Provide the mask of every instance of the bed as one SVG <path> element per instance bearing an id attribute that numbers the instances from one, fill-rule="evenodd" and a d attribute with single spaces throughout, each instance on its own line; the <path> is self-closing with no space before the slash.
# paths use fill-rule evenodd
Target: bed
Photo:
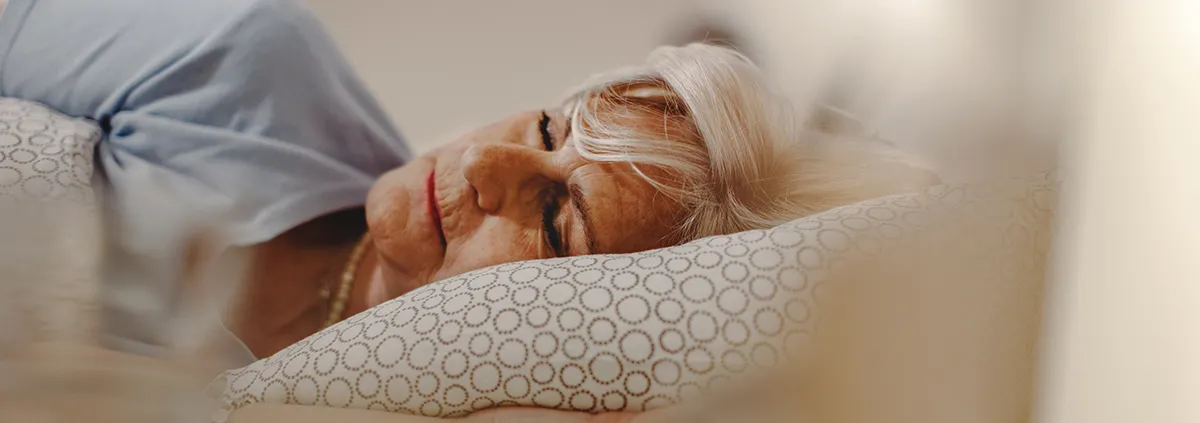
<path id="1" fill-rule="evenodd" d="M 723 402 L 704 399 L 742 390 L 748 382 L 810 360 L 821 335 L 830 286 L 894 279 L 869 292 L 887 292 L 900 306 L 874 295 L 858 297 L 875 309 L 909 310 L 901 316 L 938 317 L 915 326 L 904 317 L 851 322 L 856 333 L 903 333 L 913 327 L 939 328 L 938 322 L 954 321 L 958 342 L 941 345 L 947 358 L 941 370 L 923 373 L 936 389 L 921 395 L 825 385 L 830 405 L 849 397 L 874 398 L 881 414 L 900 398 L 931 402 L 941 394 L 979 403 L 993 416 L 1009 416 L 1027 409 L 1033 358 L 1027 352 L 1039 339 L 1036 325 L 1057 180 L 1053 173 L 1004 181 L 993 186 L 945 187 L 845 206 L 766 230 L 706 238 L 675 247 L 628 255 L 590 256 L 505 264 L 434 283 L 350 318 L 254 364 L 224 372 L 210 383 L 207 401 L 173 391 L 199 379 L 186 354 L 165 361 L 115 356 L 108 352 L 52 354 L 45 351 L 88 351 L 96 346 L 99 299 L 99 228 L 89 155 L 100 134 L 91 122 L 68 118 L 36 104 L 0 98 L 0 199 L 35 206 L 34 219 L 5 227 L 42 249 L 11 256 L 4 270 L 27 268 L 7 286 L 19 290 L 3 299 L 20 307 L 2 307 L 20 327 L 0 336 L 9 345 L 40 348 L 15 360 L 71 362 L 82 375 L 100 366 L 120 392 L 104 392 L 116 404 L 162 411 L 124 394 L 134 385 L 171 387 L 139 392 L 162 396 L 176 414 L 204 414 L 213 421 L 402 421 L 465 416 L 504 405 L 587 412 L 668 410 L 677 404 L 703 409 Z M 881 267 L 889 251 L 929 253 L 895 262 L 930 264 L 889 269 L 889 276 L 866 277 L 860 270 Z M 860 376 L 862 381 L 914 382 L 883 372 Z M 10 386 L 5 395 L 8 401 L 30 393 Z M 910 365 L 925 364 L 929 357 L 915 354 Z M 889 361 L 866 357 L 855 366 Z M 947 285 L 950 274 L 971 277 Z M 863 412 L 863 407 L 841 407 L 839 412 Z M 985 370 L 968 364 L 992 360 Z M 941 308 L 947 303 L 972 307 Z M 852 380 L 848 371 L 836 379 Z"/>

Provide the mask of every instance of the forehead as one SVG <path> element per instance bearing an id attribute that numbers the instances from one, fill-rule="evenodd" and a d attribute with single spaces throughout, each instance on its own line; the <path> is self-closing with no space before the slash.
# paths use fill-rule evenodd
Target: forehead
<path id="1" fill-rule="evenodd" d="M 659 192 L 628 163 L 586 163 L 573 171 L 568 183 L 577 184 L 583 192 L 594 231 L 596 249 L 593 253 L 607 254 L 637 252 L 671 245 L 677 240 L 673 233 L 683 215 L 681 206 Z"/>

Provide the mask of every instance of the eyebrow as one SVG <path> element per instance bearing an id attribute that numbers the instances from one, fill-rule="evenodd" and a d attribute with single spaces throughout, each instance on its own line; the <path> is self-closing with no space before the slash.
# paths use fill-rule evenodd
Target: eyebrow
<path id="1" fill-rule="evenodd" d="M 571 183 L 568 187 L 571 199 L 583 222 L 585 239 L 587 247 L 587 254 L 593 254 L 596 250 L 596 241 L 594 229 L 590 215 L 590 207 L 586 201 L 582 190 L 578 183 Z"/>

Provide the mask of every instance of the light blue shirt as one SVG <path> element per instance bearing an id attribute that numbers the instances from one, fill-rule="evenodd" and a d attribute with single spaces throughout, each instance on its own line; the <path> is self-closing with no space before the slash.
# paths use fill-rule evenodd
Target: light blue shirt
<path id="1" fill-rule="evenodd" d="M 97 120 L 106 131 L 97 160 L 115 195 L 145 189 L 166 192 L 188 209 L 220 214 L 229 224 L 236 245 L 265 241 L 307 220 L 334 211 L 363 204 L 367 190 L 378 175 L 409 160 L 411 152 L 314 16 L 290 0 L 11 0 L 0 22 L 0 95 L 40 102 L 69 115 Z"/>
<path id="2" fill-rule="evenodd" d="M 412 153 L 314 16 L 291 0 L 10 0 L 0 20 L 0 96 L 36 101 L 73 116 L 96 120 L 105 132 L 95 155 L 110 206 L 140 249 L 173 251 L 172 228 L 191 218 L 219 216 L 232 244 L 247 245 L 268 240 L 306 221 L 334 211 L 362 205 L 374 178 L 410 159 Z M 107 280 L 111 312 L 118 314 L 117 338 L 151 347 L 158 342 L 178 288 L 166 282 L 169 270 L 144 277 L 125 275 Z M 164 300 L 156 310 L 125 307 L 123 301 L 148 293 Z"/>

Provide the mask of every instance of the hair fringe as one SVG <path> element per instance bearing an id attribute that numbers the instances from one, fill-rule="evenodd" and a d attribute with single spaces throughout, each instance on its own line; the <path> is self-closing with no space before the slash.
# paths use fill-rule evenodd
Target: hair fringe
<path id="1" fill-rule="evenodd" d="M 803 127 L 788 102 L 775 94 L 757 68 L 746 56 L 728 48 L 704 44 L 692 44 L 682 47 L 662 47 L 653 52 L 644 65 L 597 76 L 577 90 L 564 104 L 565 113 L 570 117 L 577 150 L 584 159 L 599 162 L 627 162 L 658 191 L 682 205 L 687 212 L 676 231 L 678 241 L 771 227 L 806 215 L 874 197 L 922 188 L 938 181 L 931 173 L 900 159 L 901 154 L 879 143 L 834 136 Z M 650 167 L 662 176 L 650 176 Z"/>

